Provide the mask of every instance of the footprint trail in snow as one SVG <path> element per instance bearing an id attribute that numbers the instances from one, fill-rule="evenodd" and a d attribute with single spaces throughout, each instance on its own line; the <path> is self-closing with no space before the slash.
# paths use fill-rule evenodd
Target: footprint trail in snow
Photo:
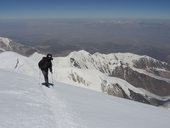
<path id="1" fill-rule="evenodd" d="M 43 91 L 44 93 L 47 98 L 47 102 L 49 103 L 50 109 L 54 117 L 54 122 L 55 120 L 56 126 L 58 128 L 87 128 L 84 126 L 82 126 L 82 123 L 76 114 L 71 108 L 69 108 L 65 102 L 58 98 L 57 93 L 58 92 L 55 92 L 54 88 L 48 88 L 43 86 Z"/>

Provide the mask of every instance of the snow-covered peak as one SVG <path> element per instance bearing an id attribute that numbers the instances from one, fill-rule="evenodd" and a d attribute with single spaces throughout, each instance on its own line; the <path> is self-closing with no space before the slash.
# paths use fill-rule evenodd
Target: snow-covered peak
<path id="1" fill-rule="evenodd" d="M 97 52 L 93 54 L 91 54 L 88 52 L 84 50 L 79 51 L 72 52 L 67 56 L 69 57 L 73 57 L 74 59 L 74 57 L 78 59 L 85 59 L 92 58 L 98 60 L 96 59 L 105 60 L 110 60 L 119 61 L 119 62 L 121 61 L 127 63 L 132 63 L 133 60 L 138 60 L 142 58 L 152 59 L 151 58 L 151 57 L 145 55 L 141 56 L 136 54 L 130 53 L 118 53 L 102 54 Z"/>
<path id="2" fill-rule="evenodd" d="M 74 56 L 78 56 L 76 55 L 80 56 L 80 55 L 84 56 L 88 56 L 90 53 L 84 50 L 79 50 L 81 51 L 75 51 L 71 52 L 68 56 L 71 56 L 69 57 Z"/>
<path id="3" fill-rule="evenodd" d="M 2 37 L 0 37 L 0 43 L 2 43 L 8 47 L 10 47 L 10 45 L 11 39 Z"/>
<path id="4" fill-rule="evenodd" d="M 73 63 L 74 67 L 85 69 L 94 69 L 98 68 L 103 69 L 104 64 L 106 66 L 104 70 L 109 68 L 109 70 L 115 69 L 114 68 L 114 67 L 122 65 L 123 66 L 128 66 L 132 68 L 148 70 L 149 69 L 168 70 L 170 70 L 170 66 L 167 63 L 163 62 L 160 61 L 148 56 L 144 55 L 139 55 L 131 53 L 116 53 L 104 54 L 98 53 L 90 54 L 90 53 L 83 50 L 79 51 L 70 53 L 67 57 L 64 57 L 68 59 L 70 58 L 72 63 Z M 69 64 L 68 66 L 70 66 Z"/>
<path id="5" fill-rule="evenodd" d="M 81 51 L 75 51 L 70 53 L 68 56 L 64 57 L 57 57 L 53 59 L 56 60 L 62 60 L 62 62 L 63 64 L 60 63 L 60 65 L 67 66 L 65 67 L 75 66 L 70 63 L 73 63 L 78 66 L 76 67 L 87 69 L 95 69 L 100 66 L 108 64 L 107 65 L 111 68 L 118 66 L 122 64 L 127 65 L 133 67 L 134 67 L 134 62 L 138 61 L 142 59 L 144 59 L 148 61 L 158 62 L 159 61 L 155 59 L 145 55 L 141 56 L 136 54 L 130 53 L 117 53 L 103 54 L 96 52 L 98 53 L 91 54 L 88 52 L 84 50 L 79 50 Z M 34 54 L 29 57 L 36 59 L 41 58 L 45 55 L 40 54 L 36 52 Z M 58 63 L 57 65 L 59 66 Z"/>
<path id="6" fill-rule="evenodd" d="M 73 52 L 68 55 L 65 59 L 70 59 L 70 63 L 72 63 L 72 66 L 77 68 L 86 69 L 95 69 L 102 70 L 106 73 L 112 72 L 113 69 L 118 66 L 124 65 L 132 67 L 134 66 L 134 62 L 138 61 L 142 58 L 148 58 L 145 56 L 140 56 L 135 54 L 129 53 L 118 53 L 104 54 L 98 53 L 90 54 L 90 53 L 83 50 L 80 51 L 74 52 Z M 66 65 L 70 67 L 70 64 Z"/>
<path id="7" fill-rule="evenodd" d="M 33 54 L 28 57 L 31 58 L 35 60 L 39 60 L 44 56 L 46 56 L 37 52 L 34 52 Z"/>
<path id="8" fill-rule="evenodd" d="M 163 74 L 167 74 L 167 70 L 168 72 L 170 71 L 170 67 L 167 63 L 163 62 L 160 61 L 148 56 L 144 55 L 142 56 L 130 53 L 118 53 L 104 54 L 98 53 L 90 54 L 90 53 L 83 50 L 79 51 L 71 52 L 68 56 L 64 57 L 54 57 L 54 60 L 53 60 L 55 67 L 60 68 L 76 68 L 80 69 L 97 70 L 102 72 L 108 75 L 112 75 L 113 71 L 118 67 L 129 67 L 138 72 L 149 75 L 149 73 L 153 73 L 156 71 L 161 71 L 166 73 L 159 73 L 164 77 L 165 75 Z M 38 53 L 35 53 L 31 56 L 30 57 L 36 60 L 40 60 L 44 55 L 42 55 Z M 154 76 L 151 74 L 150 74 L 150 75 Z"/>

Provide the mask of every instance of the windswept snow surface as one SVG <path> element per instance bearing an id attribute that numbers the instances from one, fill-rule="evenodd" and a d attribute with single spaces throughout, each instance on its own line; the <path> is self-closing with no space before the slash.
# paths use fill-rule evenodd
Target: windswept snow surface
<path id="1" fill-rule="evenodd" d="M 170 111 L 166 109 L 143 104 L 124 99 L 111 96 L 81 88 L 57 82 L 54 83 L 55 87 L 47 88 L 39 84 L 39 81 L 42 81 L 42 75 L 41 78 L 28 76 L 14 72 L 7 71 L 0 69 L 0 128 L 170 128 Z"/>

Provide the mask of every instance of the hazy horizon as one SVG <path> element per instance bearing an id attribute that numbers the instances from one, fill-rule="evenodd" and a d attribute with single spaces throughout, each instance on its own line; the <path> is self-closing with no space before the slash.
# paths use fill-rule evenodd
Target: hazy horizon
<path id="1" fill-rule="evenodd" d="M 28 20 L 6 21 L 0 21 L 0 36 L 7 37 L 17 42 L 38 48 L 40 50 L 47 52 L 51 52 L 56 55 L 65 54 L 72 51 L 84 49 L 92 53 L 97 52 L 105 53 L 118 52 L 130 52 L 143 55 L 145 54 L 158 59 L 165 60 L 168 55 L 170 55 L 170 37 L 170 20 L 142 19 L 122 19 L 118 18 L 114 19 L 113 18 L 101 19 L 95 19 L 97 18 L 89 19 L 65 19 L 61 18 L 63 19 Z"/>
<path id="2" fill-rule="evenodd" d="M 55 54 L 64 54 L 76 50 L 84 49 L 92 53 L 97 52 L 107 53 L 114 52 L 130 52 L 140 54 L 144 54 L 163 60 L 169 55 L 170 56 L 170 18 L 170 1 L 166 0 L 95 0 L 28 0 L 30 1 L 22 0 L 7 0 L 1 1 L 0 8 L 0 36 L 10 38 L 15 41 L 24 44 L 38 48 L 40 50 L 47 52 L 51 51 Z"/>

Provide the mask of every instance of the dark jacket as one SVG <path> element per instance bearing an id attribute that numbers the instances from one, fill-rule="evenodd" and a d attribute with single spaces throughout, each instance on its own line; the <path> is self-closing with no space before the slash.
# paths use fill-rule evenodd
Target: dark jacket
<path id="1" fill-rule="evenodd" d="M 52 71 L 52 64 L 51 59 L 47 57 L 43 57 L 38 64 L 38 65 L 40 69 L 48 72 L 48 70 L 49 68 L 51 73 Z"/>

